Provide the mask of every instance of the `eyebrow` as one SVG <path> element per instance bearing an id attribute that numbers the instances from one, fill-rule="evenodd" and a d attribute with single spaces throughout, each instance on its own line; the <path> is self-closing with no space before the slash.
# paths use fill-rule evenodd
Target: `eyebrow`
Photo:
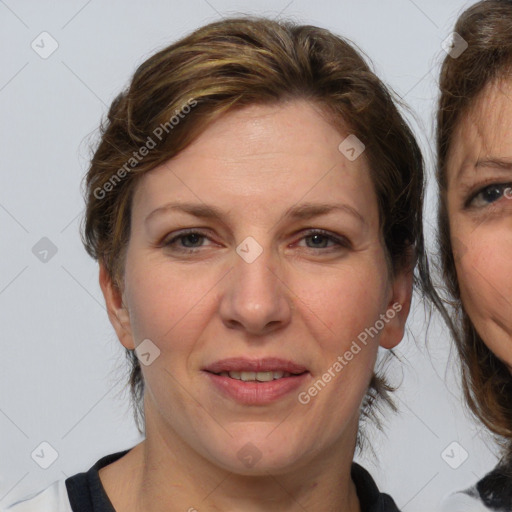
<path id="1" fill-rule="evenodd" d="M 496 158 L 490 157 L 492 158 L 479 159 L 474 165 L 474 169 L 485 168 L 492 168 L 501 170 L 508 171 L 512 170 L 512 160 L 508 159 Z M 459 169 L 456 175 L 455 179 L 458 180 L 466 173 L 471 166 L 464 163 Z"/>
<path id="2" fill-rule="evenodd" d="M 483 167 L 487 167 L 498 168 L 508 170 L 512 169 L 512 160 L 507 159 L 493 158 L 488 159 L 478 160 L 475 165 L 475 168 Z"/>
<path id="3" fill-rule="evenodd" d="M 287 219 L 304 220 L 338 211 L 342 211 L 352 216 L 362 223 L 367 224 L 365 219 L 356 209 L 349 205 L 345 204 L 313 203 L 304 203 L 297 206 L 293 206 L 286 210 L 279 220 Z M 190 203 L 170 202 L 154 210 L 146 217 L 144 222 L 147 223 L 150 219 L 156 215 L 171 211 L 181 211 L 199 218 L 225 221 L 226 214 L 218 208 L 210 205 L 194 203 Z"/>

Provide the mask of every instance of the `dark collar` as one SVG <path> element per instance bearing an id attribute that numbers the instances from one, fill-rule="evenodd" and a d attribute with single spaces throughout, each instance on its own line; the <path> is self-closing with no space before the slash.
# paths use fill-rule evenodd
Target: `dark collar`
<path id="1" fill-rule="evenodd" d="M 124 456 L 130 450 L 125 450 L 104 457 L 99 460 L 86 472 L 80 473 L 66 479 L 65 482 L 71 507 L 74 512 L 116 512 L 109 498 L 104 489 L 99 476 L 99 470 Z"/>
<path id="2" fill-rule="evenodd" d="M 359 499 L 361 512 L 400 512 L 394 501 L 388 494 L 380 493 L 373 479 L 367 470 L 356 463 L 353 463 L 351 470 L 351 477 L 356 487 L 357 494 Z"/>

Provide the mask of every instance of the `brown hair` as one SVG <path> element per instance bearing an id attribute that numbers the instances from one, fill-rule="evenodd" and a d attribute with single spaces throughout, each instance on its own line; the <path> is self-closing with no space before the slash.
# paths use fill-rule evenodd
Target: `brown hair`
<path id="1" fill-rule="evenodd" d="M 91 256 L 103 262 L 116 285 L 122 286 L 124 254 L 129 239 L 131 199 L 139 177 L 181 151 L 213 121 L 229 110 L 257 103 L 276 104 L 295 99 L 305 99 L 320 106 L 334 126 L 346 134 L 348 127 L 366 146 L 364 155 L 368 159 L 378 200 L 381 232 L 391 270 L 413 267 L 415 248 L 421 277 L 428 276 L 423 246 L 422 209 L 424 180 L 422 155 L 412 133 L 397 109 L 389 92 L 371 70 L 358 52 L 345 40 L 324 29 L 255 17 L 226 19 L 206 25 L 154 55 L 140 65 L 126 90 L 115 99 L 101 128 L 101 138 L 86 176 L 86 210 L 82 233 L 84 245 Z M 137 425 L 141 431 L 142 407 L 144 385 L 139 363 L 133 351 L 127 350 L 131 367 L 130 383 Z M 388 397 L 389 386 L 374 373 L 363 409 L 363 419 L 377 398 Z M 149 152 L 143 151 L 151 139 L 158 143 Z"/>
<path id="2" fill-rule="evenodd" d="M 440 80 L 440 96 L 437 115 L 437 179 L 440 191 L 438 218 L 439 231 L 438 240 L 444 279 L 456 320 L 452 326 L 453 335 L 462 364 L 462 377 L 464 393 L 470 408 L 489 430 L 501 437 L 509 452 L 512 448 L 512 376 L 506 367 L 487 347 L 478 333 L 462 305 L 450 235 L 446 196 L 447 190 L 447 162 L 455 131 L 473 106 L 486 86 L 510 73 L 512 61 L 512 1 L 486 0 L 477 3 L 462 13 L 456 23 L 454 30 L 469 45 L 457 59 L 447 55 L 442 65 Z"/>

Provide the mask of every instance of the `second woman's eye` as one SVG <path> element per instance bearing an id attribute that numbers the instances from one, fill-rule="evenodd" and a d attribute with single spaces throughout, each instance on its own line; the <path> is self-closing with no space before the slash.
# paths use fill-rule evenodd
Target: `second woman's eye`
<path id="1" fill-rule="evenodd" d="M 508 199 L 512 199 L 512 183 L 505 183 L 499 184 L 495 183 L 487 186 L 481 189 L 471 196 L 466 202 L 466 207 L 482 207 L 494 203 L 503 197 L 507 197 Z"/>

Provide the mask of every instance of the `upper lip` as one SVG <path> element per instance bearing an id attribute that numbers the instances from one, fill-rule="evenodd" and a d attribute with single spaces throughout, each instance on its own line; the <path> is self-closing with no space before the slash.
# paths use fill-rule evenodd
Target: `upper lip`
<path id="1" fill-rule="evenodd" d="M 229 358 L 217 361 L 204 368 L 207 372 L 217 373 L 235 371 L 249 371 L 256 372 L 281 371 L 295 374 L 299 374 L 307 371 L 307 368 L 295 362 L 279 358 L 270 357 L 258 359 L 251 359 L 236 357 L 234 358 Z"/>

